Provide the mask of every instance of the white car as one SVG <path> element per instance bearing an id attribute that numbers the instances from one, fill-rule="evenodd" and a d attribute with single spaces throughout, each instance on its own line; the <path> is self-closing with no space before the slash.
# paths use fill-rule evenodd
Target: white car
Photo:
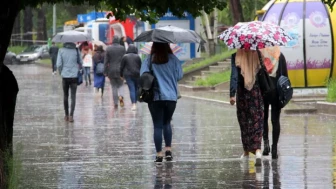
<path id="1" fill-rule="evenodd" d="M 32 45 L 28 47 L 24 50 L 24 51 L 16 56 L 17 61 L 22 62 L 31 62 L 35 61 L 39 59 L 43 59 L 48 58 L 50 57 L 49 53 L 49 49 L 47 45 Z"/>

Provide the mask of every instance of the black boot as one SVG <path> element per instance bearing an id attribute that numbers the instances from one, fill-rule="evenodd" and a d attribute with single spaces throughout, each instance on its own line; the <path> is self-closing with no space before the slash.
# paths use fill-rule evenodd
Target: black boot
<path id="1" fill-rule="evenodd" d="M 269 140 L 264 140 L 264 149 L 262 154 L 265 156 L 268 156 L 270 152 Z"/>
<path id="2" fill-rule="evenodd" d="M 272 145 L 272 153 L 271 151 L 272 155 L 272 159 L 278 159 L 277 148 L 277 146 Z"/>

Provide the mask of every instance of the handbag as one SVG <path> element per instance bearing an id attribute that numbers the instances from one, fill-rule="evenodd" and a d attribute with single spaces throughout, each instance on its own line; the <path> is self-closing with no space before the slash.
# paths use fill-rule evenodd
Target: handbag
<path id="1" fill-rule="evenodd" d="M 261 68 L 260 69 L 257 75 L 257 77 L 260 89 L 262 94 L 265 99 L 269 100 L 274 99 L 274 98 L 276 94 L 276 88 L 268 73 L 263 61 L 261 54 L 259 50 L 257 50 L 260 63 Z"/>
<path id="2" fill-rule="evenodd" d="M 139 81 L 138 98 L 139 102 L 144 102 L 149 103 L 153 101 L 154 99 L 154 84 L 156 80 L 154 74 L 153 74 L 151 58 L 150 56 L 149 65 L 149 72 L 146 72 L 141 75 Z"/>
<path id="3" fill-rule="evenodd" d="M 83 74 L 82 67 L 80 63 L 80 58 L 77 47 L 76 49 L 77 57 L 77 63 L 79 68 L 77 76 L 77 85 L 81 85 L 83 82 Z"/>

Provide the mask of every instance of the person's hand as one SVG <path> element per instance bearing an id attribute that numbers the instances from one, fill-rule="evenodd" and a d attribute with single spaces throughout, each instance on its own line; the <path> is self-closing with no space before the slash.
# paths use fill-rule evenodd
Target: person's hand
<path id="1" fill-rule="evenodd" d="M 234 97 L 230 97 L 230 104 L 233 105 L 235 104 L 236 100 L 236 98 Z"/>

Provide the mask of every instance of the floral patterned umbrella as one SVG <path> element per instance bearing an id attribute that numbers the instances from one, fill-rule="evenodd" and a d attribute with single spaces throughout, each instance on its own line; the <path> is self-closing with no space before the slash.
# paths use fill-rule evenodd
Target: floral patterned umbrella
<path id="1" fill-rule="evenodd" d="M 267 47 L 274 46 L 283 46 L 292 39 L 289 35 L 287 35 L 283 28 L 277 25 L 267 22 L 253 21 L 251 22 L 243 23 L 239 23 L 234 26 L 229 28 L 225 31 L 218 37 L 225 42 L 228 47 L 234 49 L 241 49 L 241 48 L 253 50 L 260 49 Z"/>

